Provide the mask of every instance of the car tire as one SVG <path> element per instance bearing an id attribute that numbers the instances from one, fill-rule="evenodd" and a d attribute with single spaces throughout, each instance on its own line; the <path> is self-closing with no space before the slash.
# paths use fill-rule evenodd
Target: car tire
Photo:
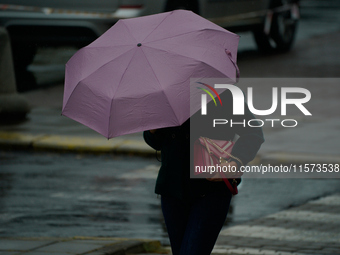
<path id="1" fill-rule="evenodd" d="M 280 52 L 286 52 L 290 50 L 294 42 L 298 24 L 298 20 L 293 17 L 290 10 L 286 10 L 288 11 L 276 12 L 273 14 L 271 27 L 269 35 L 265 34 L 263 30 L 264 25 L 260 27 L 253 31 L 255 41 L 259 50 L 263 52 L 273 52 L 271 51 Z M 288 2 L 284 0 L 275 0 L 272 8 L 283 6 Z"/>

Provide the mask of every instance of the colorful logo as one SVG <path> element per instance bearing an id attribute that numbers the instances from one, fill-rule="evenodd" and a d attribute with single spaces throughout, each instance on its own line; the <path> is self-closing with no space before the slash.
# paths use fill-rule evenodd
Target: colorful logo
<path id="1" fill-rule="evenodd" d="M 222 107 L 222 102 L 220 97 L 215 89 L 211 86 L 207 84 L 200 82 L 196 82 L 198 83 L 205 86 L 211 90 L 217 97 L 218 98 L 221 105 Z M 217 105 L 216 101 L 213 95 L 206 89 L 199 87 L 196 88 L 203 90 L 204 91 L 211 97 L 215 104 L 216 107 Z"/>

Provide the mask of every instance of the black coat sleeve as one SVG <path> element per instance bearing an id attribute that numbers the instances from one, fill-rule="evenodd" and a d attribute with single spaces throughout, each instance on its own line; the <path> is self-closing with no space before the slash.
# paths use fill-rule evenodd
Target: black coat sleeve
<path id="1" fill-rule="evenodd" d="M 264 141 L 264 137 L 263 134 L 262 129 L 259 122 L 258 122 L 250 111 L 246 103 L 245 104 L 245 114 L 243 115 L 233 117 L 234 120 L 239 123 L 245 123 L 243 124 L 237 124 L 241 126 L 236 129 L 235 132 L 239 137 L 236 142 L 234 146 L 232 151 L 232 155 L 238 158 L 242 161 L 243 165 L 247 164 L 254 159 L 256 155 L 259 150 L 261 145 Z M 253 120 L 250 123 L 249 120 Z"/>
<path id="2" fill-rule="evenodd" d="M 156 150 L 161 150 L 162 146 L 162 144 L 164 137 L 164 131 L 161 129 L 159 129 L 154 133 L 153 134 L 149 131 L 144 131 L 143 133 L 143 137 L 146 143 L 151 147 Z"/>

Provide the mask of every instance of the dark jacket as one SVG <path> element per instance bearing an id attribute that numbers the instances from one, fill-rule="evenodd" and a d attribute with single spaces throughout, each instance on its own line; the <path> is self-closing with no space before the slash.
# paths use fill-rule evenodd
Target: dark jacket
<path id="1" fill-rule="evenodd" d="M 196 196 L 201 196 L 210 192 L 230 192 L 224 182 L 212 182 L 205 179 L 190 179 L 190 151 L 193 148 L 189 146 L 200 136 L 208 137 L 212 139 L 225 140 L 233 140 L 236 134 L 239 137 L 232 150 L 232 154 L 240 159 L 245 164 L 251 161 L 255 156 L 264 140 L 261 127 L 249 127 L 247 124 L 248 120 L 255 119 L 245 103 L 245 115 L 232 116 L 232 100 L 231 93 L 227 91 L 221 94 L 223 107 L 209 103 L 207 108 L 208 114 L 203 116 L 198 112 L 180 126 L 158 129 L 153 135 L 148 131 L 144 131 L 144 138 L 147 144 L 156 150 L 161 150 L 161 166 L 156 183 L 155 192 L 158 194 L 176 197 L 180 199 L 189 199 Z M 229 123 L 226 125 L 218 125 L 213 129 L 212 122 L 214 118 L 233 120 L 233 124 L 231 128 Z M 254 120 L 251 125 L 256 126 Z"/>

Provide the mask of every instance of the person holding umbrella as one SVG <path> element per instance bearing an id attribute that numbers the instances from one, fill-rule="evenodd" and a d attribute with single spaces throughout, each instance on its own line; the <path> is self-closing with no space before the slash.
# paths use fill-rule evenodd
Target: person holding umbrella
<path id="1" fill-rule="evenodd" d="M 237 158 L 223 164 L 237 167 L 250 162 L 255 156 L 264 140 L 261 128 L 238 125 L 232 127 L 223 125 L 213 128 L 211 124 L 213 119 L 223 114 L 228 119 L 233 119 L 235 123 L 254 119 L 245 102 L 245 115 L 232 116 L 232 100 L 230 91 L 225 91 L 220 96 L 225 107 L 218 108 L 210 102 L 207 107 L 209 115 L 201 116 L 199 111 L 195 114 L 181 126 L 145 131 L 144 136 L 146 143 L 156 150 L 161 150 L 161 166 L 156 183 L 155 192 L 161 196 L 162 209 L 169 237 L 173 255 L 207 255 L 211 253 L 221 229 L 225 222 L 232 196 L 231 192 L 221 178 L 204 178 L 194 179 L 190 178 L 190 152 L 193 148 L 189 141 L 195 142 L 200 136 L 223 140 L 233 140 L 237 134 L 239 138 L 233 147 L 231 154 Z M 236 178 L 240 184 L 242 172 L 229 174 L 225 174 L 226 178 Z"/>
<path id="2" fill-rule="evenodd" d="M 221 178 L 208 178 L 190 179 L 190 158 L 191 142 L 202 136 L 213 139 L 232 140 L 236 134 L 240 136 L 231 153 L 240 160 L 223 164 L 239 167 L 253 159 L 263 140 L 261 128 L 237 127 L 229 128 L 219 127 L 213 130 L 209 126 L 214 112 L 224 118 L 232 117 L 231 93 L 226 92 L 222 93 L 223 108 L 208 105 L 209 116 L 201 116 L 198 112 L 200 108 L 198 103 L 191 112 L 191 99 L 190 82 L 192 78 L 228 78 L 232 84 L 236 83 L 238 70 L 236 60 L 239 36 L 226 30 L 190 11 L 176 9 L 176 11 L 135 18 L 120 20 L 96 40 L 73 55 L 66 65 L 62 114 L 91 128 L 109 139 L 117 136 L 144 131 L 145 141 L 152 147 L 161 151 L 162 164 L 156 183 L 156 193 L 161 195 L 163 212 L 168 230 L 173 254 L 190 255 L 210 254 L 227 214 L 232 195 Z M 253 118 L 247 107 L 243 119 L 249 120 Z M 197 95 L 202 90 L 196 90 Z M 238 174 L 235 178 L 242 176 Z"/>

